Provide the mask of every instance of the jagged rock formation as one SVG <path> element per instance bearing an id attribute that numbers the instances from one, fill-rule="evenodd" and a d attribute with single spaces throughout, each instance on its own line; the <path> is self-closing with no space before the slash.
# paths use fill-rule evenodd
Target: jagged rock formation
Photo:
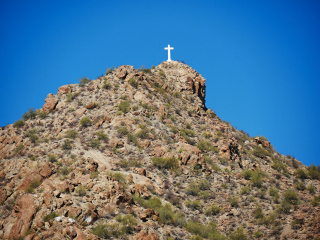
<path id="1" fill-rule="evenodd" d="M 135 69 L 131 66 L 121 66 L 92 81 L 66 85 L 59 88 L 57 95 L 49 94 L 42 109 L 36 111 L 36 115 L 29 114 L 27 119 L 0 129 L 0 239 L 16 239 L 24 237 L 29 240 L 44 239 L 124 239 L 198 239 L 202 237 L 210 239 L 263 239 L 316 239 L 320 237 L 319 198 L 319 171 L 313 167 L 308 168 L 292 157 L 282 155 L 275 151 L 269 141 L 261 137 L 253 138 L 222 121 L 205 104 L 205 78 L 185 64 L 173 61 L 163 63 L 152 69 Z"/>

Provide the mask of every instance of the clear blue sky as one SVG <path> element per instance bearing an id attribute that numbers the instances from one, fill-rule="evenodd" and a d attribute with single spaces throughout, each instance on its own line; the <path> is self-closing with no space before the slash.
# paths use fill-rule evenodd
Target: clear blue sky
<path id="1" fill-rule="evenodd" d="M 287 0 L 201 1 L 165 1 L 59 1 L 29 1 L 3 0 L 0 4 L 0 51 L 1 61 L 0 68 L 1 76 L 0 99 L 1 104 L 0 119 L 0 126 L 12 123 L 21 117 L 30 107 L 41 108 L 48 93 L 56 93 L 59 86 L 71 83 L 77 83 L 79 78 L 86 76 L 94 79 L 105 72 L 106 68 L 126 64 L 136 67 L 157 65 L 167 59 L 167 52 L 163 49 L 169 44 L 173 47 L 172 60 L 183 60 L 207 79 L 207 107 L 212 108 L 222 120 L 228 121 L 234 126 L 247 132 L 252 136 L 263 135 L 269 139 L 277 151 L 285 155 L 290 154 L 307 165 L 320 163 L 319 153 L 320 117 L 320 4 L 318 0 L 310 1 Z"/>

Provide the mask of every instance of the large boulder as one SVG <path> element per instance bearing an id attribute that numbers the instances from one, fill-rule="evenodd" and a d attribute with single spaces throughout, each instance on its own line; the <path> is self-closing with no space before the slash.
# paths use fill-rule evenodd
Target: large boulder
<path id="1" fill-rule="evenodd" d="M 13 210 L 11 214 L 7 219 L 4 225 L 4 238 L 13 239 L 17 239 L 24 236 L 27 231 L 30 227 L 32 222 L 32 220 L 36 212 L 36 208 L 32 195 L 28 194 L 24 194 L 18 201 L 14 207 Z"/>
<path id="2" fill-rule="evenodd" d="M 127 70 L 125 66 L 120 66 L 116 71 L 116 75 L 118 78 L 123 79 L 125 78 L 127 74 Z"/>
<path id="3" fill-rule="evenodd" d="M 48 113 L 53 110 L 54 110 L 58 102 L 58 101 L 54 96 L 54 95 L 50 93 L 49 95 L 48 93 L 46 100 L 45 98 L 45 103 L 42 108 L 43 111 L 47 113 Z"/>
<path id="4" fill-rule="evenodd" d="M 64 85 L 58 88 L 58 93 L 57 94 L 59 95 L 66 94 L 71 92 L 71 88 L 69 87 L 70 86 Z"/>

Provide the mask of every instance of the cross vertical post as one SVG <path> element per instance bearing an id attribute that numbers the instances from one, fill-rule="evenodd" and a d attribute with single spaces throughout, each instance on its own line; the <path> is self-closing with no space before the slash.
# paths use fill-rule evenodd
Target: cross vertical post
<path id="1" fill-rule="evenodd" d="M 173 50 L 175 48 L 171 47 L 170 46 L 168 43 L 168 47 L 167 47 L 163 49 L 168 50 L 168 61 L 167 59 L 168 62 L 172 61 L 171 58 L 171 54 L 170 50 Z"/>

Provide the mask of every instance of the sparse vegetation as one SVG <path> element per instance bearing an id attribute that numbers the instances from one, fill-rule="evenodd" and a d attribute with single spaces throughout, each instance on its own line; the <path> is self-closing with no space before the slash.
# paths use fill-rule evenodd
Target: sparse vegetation
<path id="1" fill-rule="evenodd" d="M 87 127 L 91 125 L 91 121 L 89 116 L 87 116 L 82 118 L 81 117 L 80 124 L 82 127 Z"/>
<path id="2" fill-rule="evenodd" d="M 151 159 L 153 160 L 152 161 L 153 165 L 160 169 L 165 168 L 163 169 L 171 170 L 175 170 L 177 169 L 179 165 L 179 161 L 175 158 L 173 157 L 171 158 L 155 157 Z"/>
<path id="3" fill-rule="evenodd" d="M 73 130 L 68 130 L 66 133 L 65 137 L 68 138 L 75 139 L 77 137 L 78 133 L 76 130 L 72 129 Z"/>
<path id="4" fill-rule="evenodd" d="M 34 193 L 34 191 L 37 187 L 41 185 L 41 182 L 37 179 L 35 179 L 31 181 L 29 185 L 25 190 L 26 193 Z"/>
<path id="5" fill-rule="evenodd" d="M 125 114 L 129 112 L 130 110 L 130 100 L 125 100 L 121 102 L 118 106 L 118 110 L 123 113 Z"/>
<path id="6" fill-rule="evenodd" d="M 20 119 L 21 120 L 17 120 L 14 124 L 13 123 L 14 127 L 19 128 L 23 126 L 24 126 L 25 122 L 24 120 Z"/>
<path id="7" fill-rule="evenodd" d="M 34 119 L 36 117 L 36 113 L 34 108 L 32 107 L 33 108 L 29 108 L 29 110 L 22 115 L 22 117 L 25 121 L 29 119 Z"/>
<path id="8" fill-rule="evenodd" d="M 219 214 L 221 212 L 222 208 L 218 206 L 213 204 L 214 205 L 209 206 L 205 211 L 205 213 L 207 216 L 211 216 Z"/>
<path id="9" fill-rule="evenodd" d="M 50 221 L 51 219 L 55 219 L 54 218 L 59 216 L 60 215 L 55 212 L 53 212 L 49 214 L 44 216 L 43 220 L 46 222 Z"/>
<path id="10" fill-rule="evenodd" d="M 90 83 L 91 79 L 90 79 L 85 76 L 86 77 L 84 77 L 80 79 L 79 80 L 79 85 L 82 86 L 86 85 L 86 84 Z"/>

